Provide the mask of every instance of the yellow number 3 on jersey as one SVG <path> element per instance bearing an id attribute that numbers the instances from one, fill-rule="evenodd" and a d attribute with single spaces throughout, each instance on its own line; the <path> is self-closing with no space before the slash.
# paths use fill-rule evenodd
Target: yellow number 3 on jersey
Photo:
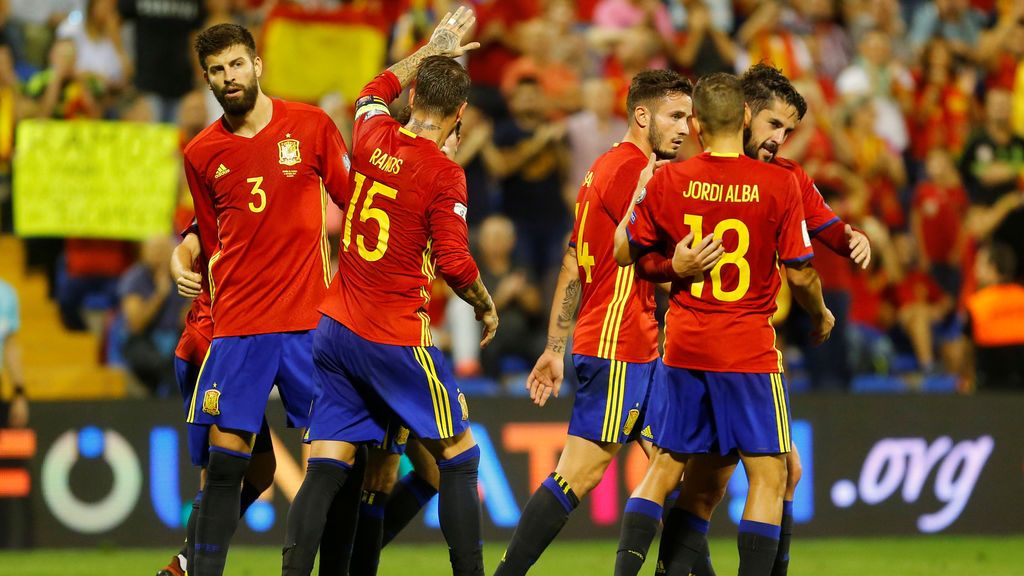
<path id="1" fill-rule="evenodd" d="M 266 207 L 266 193 L 260 187 L 264 179 L 263 177 L 255 177 L 253 178 L 248 178 L 247 183 L 253 184 L 250 194 L 254 196 L 258 196 L 258 204 L 254 201 L 249 202 L 248 206 L 251 212 L 256 213 L 261 213 Z"/>

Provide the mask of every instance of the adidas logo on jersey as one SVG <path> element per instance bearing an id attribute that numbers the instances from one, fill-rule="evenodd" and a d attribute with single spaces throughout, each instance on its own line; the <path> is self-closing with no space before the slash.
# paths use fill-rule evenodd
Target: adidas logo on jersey
<path id="1" fill-rule="evenodd" d="M 230 170 L 222 164 L 220 164 L 217 169 L 215 173 L 215 179 L 218 179 L 230 172 Z"/>

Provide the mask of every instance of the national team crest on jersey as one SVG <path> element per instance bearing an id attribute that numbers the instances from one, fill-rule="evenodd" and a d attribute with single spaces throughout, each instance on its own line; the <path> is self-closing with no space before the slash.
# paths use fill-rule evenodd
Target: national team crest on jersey
<path id="1" fill-rule="evenodd" d="M 629 437 L 636 423 L 639 418 L 640 413 L 639 409 L 635 408 L 629 411 L 623 428 L 623 434 Z"/>
<path id="2" fill-rule="evenodd" d="M 219 405 L 219 399 L 221 392 L 215 389 L 210 389 L 205 392 L 203 399 L 202 411 L 212 416 L 216 416 L 220 414 Z"/>
<path id="3" fill-rule="evenodd" d="M 278 142 L 279 156 L 279 163 L 286 166 L 293 166 L 301 162 L 300 143 L 297 139 L 290 138 L 290 133 L 288 138 Z"/>

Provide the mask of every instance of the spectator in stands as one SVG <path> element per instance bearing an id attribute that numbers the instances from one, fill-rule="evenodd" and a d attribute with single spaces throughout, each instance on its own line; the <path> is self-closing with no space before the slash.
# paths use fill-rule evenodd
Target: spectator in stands
<path id="1" fill-rule="evenodd" d="M 64 242 L 63 274 L 59 276 L 56 296 L 63 324 L 67 329 L 76 331 L 89 329 L 93 333 L 100 333 L 107 312 L 116 308 L 118 279 L 135 261 L 136 252 L 134 243 L 116 240 L 67 238 Z M 85 313 L 88 309 L 94 314 Z"/>
<path id="2" fill-rule="evenodd" d="M 984 124 L 970 139 L 960 160 L 960 172 L 971 203 L 967 218 L 967 228 L 976 239 L 982 240 L 990 238 L 1014 247 L 1024 246 L 1024 192 L 1021 185 L 1024 172 L 1024 139 L 1013 134 L 1011 126 L 1011 93 L 1002 89 L 990 89 L 986 95 Z M 1021 264 L 1022 253 L 1018 253 L 1018 274 L 1023 268 Z"/>
<path id="3" fill-rule="evenodd" d="M 6 370 L 7 380 L 12 385 L 8 402 L 0 402 L 0 428 L 10 427 L 17 428 L 28 426 L 29 408 L 26 396 L 24 375 L 21 362 L 21 349 L 16 337 L 20 327 L 20 316 L 17 296 L 12 286 L 0 279 L 0 382 Z"/>
<path id="4" fill-rule="evenodd" d="M 12 22 L 13 26 L 8 30 L 13 34 L 12 41 L 16 46 L 17 57 L 28 61 L 32 67 L 41 68 L 46 66 L 48 49 L 52 44 L 57 26 L 67 18 L 70 14 L 83 8 L 86 0 L 10 0 Z"/>
<path id="5" fill-rule="evenodd" d="M 657 0 L 601 0 L 595 7 L 593 17 L 593 24 L 595 28 L 611 31 L 621 31 L 640 26 L 651 28 L 657 31 L 663 43 L 667 46 L 673 43 L 675 34 L 670 15 L 665 5 Z"/>
<path id="6" fill-rule="evenodd" d="M 914 195 L 911 216 L 911 230 L 920 249 L 924 268 L 936 280 L 943 291 L 957 301 L 959 297 L 961 284 L 961 261 L 965 248 L 967 237 L 963 222 L 968 206 L 967 196 L 949 152 L 941 148 L 935 148 L 928 154 L 926 166 L 926 179 L 917 185 Z"/>
<path id="7" fill-rule="evenodd" d="M 1007 390 L 1024 391 L 1024 303 L 1024 286 L 1014 281 L 1019 272 L 1016 268 L 1019 258 L 1009 245 L 998 243 L 987 243 L 979 250 L 975 264 L 975 273 L 980 289 L 967 300 L 968 318 L 966 332 L 973 343 L 975 384 L 979 390 Z"/>
<path id="8" fill-rule="evenodd" d="M 167 237 L 160 236 L 149 239 L 143 244 L 139 261 L 122 276 L 119 286 L 122 313 L 124 318 L 127 335 L 123 348 L 123 354 L 130 370 L 151 393 L 156 393 L 174 383 L 173 353 L 181 328 L 186 301 L 175 292 L 166 264 L 169 260 L 173 249 L 173 242 Z"/>
<path id="9" fill-rule="evenodd" d="M 911 116 L 913 134 L 911 150 L 915 163 L 923 163 L 929 151 L 936 147 L 942 147 L 957 156 L 962 151 L 967 139 L 973 106 L 973 94 L 977 78 L 976 69 L 972 66 L 959 66 L 948 40 L 934 38 L 926 44 L 920 59 L 920 71 L 916 85 L 913 110 Z M 913 176 L 919 177 L 922 173 L 918 169 Z"/>
<path id="10" fill-rule="evenodd" d="M 750 65 L 763 61 L 768 61 L 783 71 L 787 77 L 795 80 L 810 72 L 814 68 L 810 52 L 803 38 L 791 30 L 783 21 L 785 6 L 778 0 L 765 0 L 737 31 L 737 42 L 743 48 L 735 62 L 736 72 L 744 72 Z"/>
<path id="11" fill-rule="evenodd" d="M 815 72 L 832 81 L 849 65 L 853 55 L 853 44 L 848 31 L 838 20 L 837 3 L 833 0 L 797 0 L 794 4 L 794 9 L 791 25 L 796 32 L 803 35 L 810 51 Z"/>
<path id="12" fill-rule="evenodd" d="M 952 297 L 944 292 L 932 276 L 924 270 L 919 248 L 910 236 L 900 236 L 896 242 L 904 272 L 902 278 L 895 286 L 895 296 L 899 326 L 908 339 L 916 360 L 918 370 L 925 375 L 933 374 L 940 368 L 935 361 L 936 348 L 941 348 L 941 356 L 947 369 L 954 373 L 959 373 L 961 340 L 960 335 L 961 329 L 954 314 L 955 302 Z"/>
<path id="13" fill-rule="evenodd" d="M 495 338 L 480 354 L 484 374 L 491 378 L 500 379 L 502 372 L 502 360 L 509 356 L 514 356 L 528 360 L 540 354 L 544 347 L 544 332 L 539 327 L 542 310 L 541 293 L 532 280 L 528 270 L 517 264 L 513 256 L 516 245 L 516 233 L 512 222 L 504 216 L 494 215 L 487 218 L 480 227 L 477 256 L 481 277 L 485 284 L 491 288 L 495 306 L 502 318 L 502 335 Z"/>
<path id="14" fill-rule="evenodd" d="M 539 81 L 545 98 L 550 104 L 550 113 L 559 116 L 578 110 L 580 105 L 579 78 L 575 70 L 564 62 L 555 59 L 553 49 L 559 41 L 550 25 L 545 20 L 535 19 L 520 25 L 517 30 L 519 50 L 522 55 L 511 63 L 504 71 L 501 87 L 504 94 L 509 95 L 523 77 L 533 77 Z"/>
<path id="15" fill-rule="evenodd" d="M 967 59 L 973 59 L 975 50 L 984 22 L 983 15 L 971 7 L 969 0 L 932 0 L 918 5 L 911 20 L 910 37 L 912 48 L 917 52 L 923 49 L 926 43 L 933 37 L 942 37 L 950 42 L 954 52 Z"/>
<path id="16" fill-rule="evenodd" d="M 460 140 L 453 159 L 464 168 L 467 180 L 468 208 L 466 219 L 471 231 L 475 231 L 481 222 L 496 210 L 500 195 L 494 180 L 488 172 L 484 158 L 485 149 L 493 148 L 493 125 L 480 108 L 470 104 L 463 113 L 460 131 Z M 452 300 L 462 303 L 461 299 L 456 298 Z"/>
<path id="17" fill-rule="evenodd" d="M 904 115 L 911 107 L 914 84 L 911 74 L 899 60 L 892 57 L 891 40 L 883 30 L 878 28 L 865 32 L 858 45 L 858 55 L 854 63 L 840 74 L 836 81 L 836 89 L 846 102 L 858 99 L 866 95 L 874 99 L 873 127 L 875 132 L 887 142 L 892 149 L 901 154 L 910 143 Z"/>
<path id="18" fill-rule="evenodd" d="M 91 75 L 99 85 L 103 86 L 106 93 L 118 92 L 124 87 L 131 73 L 131 67 L 121 42 L 121 22 L 116 5 L 116 0 L 87 0 L 84 18 L 68 19 L 57 30 L 58 37 L 71 39 L 74 43 L 76 56 L 75 67 L 82 74 Z"/>
<path id="19" fill-rule="evenodd" d="M 674 63 L 695 77 L 699 77 L 716 72 L 732 72 L 738 49 L 737 45 L 729 35 L 728 30 L 712 12 L 704 0 L 688 0 L 683 4 L 686 10 L 686 28 L 677 35 L 677 47 L 671 52 Z M 731 26 L 731 12 L 728 21 Z"/>
<path id="20" fill-rule="evenodd" d="M 201 0 L 162 0 L 157 2 L 142 0 L 119 0 L 118 7 L 123 18 L 135 23 L 134 53 L 135 77 L 135 87 L 149 96 L 158 121 L 166 123 L 176 123 L 180 99 L 192 89 L 200 76 L 197 64 L 191 56 L 190 38 L 201 27 L 206 17 L 205 3 Z"/>
<path id="21" fill-rule="evenodd" d="M 561 258 L 564 236 L 568 228 L 568 216 L 567 203 L 563 197 L 563 184 L 568 165 L 568 151 L 565 144 L 566 125 L 564 121 L 550 122 L 539 81 L 532 77 L 522 77 L 510 93 L 509 104 L 511 117 L 495 125 L 493 145 L 485 151 L 484 158 L 490 172 L 500 181 L 503 213 L 513 221 L 519 239 L 518 252 L 532 273 L 539 277 L 550 271 Z"/>
<path id="22" fill-rule="evenodd" d="M 566 183 L 568 197 L 574 198 L 586 174 L 594 160 L 609 149 L 626 131 L 627 123 L 621 116 L 616 114 L 616 104 L 613 86 L 607 79 L 595 78 L 586 81 L 583 86 L 583 110 L 569 117 L 567 121 L 567 132 L 570 155 L 569 176 Z"/>
<path id="23" fill-rule="evenodd" d="M 26 93 L 33 103 L 26 112 L 26 116 L 38 118 L 66 119 L 83 118 L 99 118 L 104 113 L 100 103 L 104 95 L 103 86 L 91 75 L 82 73 L 75 68 L 76 56 L 74 41 L 65 38 L 56 40 L 50 50 L 50 67 L 33 75 L 26 84 Z"/>

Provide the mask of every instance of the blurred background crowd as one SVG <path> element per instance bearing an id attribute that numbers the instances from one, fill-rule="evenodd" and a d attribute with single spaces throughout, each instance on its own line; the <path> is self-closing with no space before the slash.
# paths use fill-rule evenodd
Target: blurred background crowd
<path id="1" fill-rule="evenodd" d="M 592 161 L 625 134 L 625 97 L 632 75 L 649 68 L 673 68 L 693 79 L 714 71 L 743 72 L 750 64 L 768 60 L 790 77 L 808 103 L 808 113 L 779 153 L 802 164 L 834 211 L 871 238 L 874 257 L 865 271 L 818 245 L 815 258 L 838 329 L 821 349 L 806 346 L 807 321 L 782 293 L 777 324 L 792 390 L 969 392 L 977 388 L 1024 387 L 1022 381 L 978 377 L 978 362 L 1020 363 L 1024 342 L 997 341 L 996 360 L 984 351 L 1008 322 L 1024 322 L 1020 291 L 998 289 L 1019 282 L 1024 239 L 1024 3 L 1018 0 L 479 0 L 467 2 L 477 13 L 476 39 L 483 45 L 465 60 L 474 86 L 456 159 L 467 171 L 471 239 L 484 281 L 493 294 L 503 324 L 493 345 L 481 353 L 473 314 L 440 284 L 434 288 L 433 327 L 469 393 L 515 393 L 544 345 L 550 296 L 571 225 L 576 192 Z M 92 119 L 176 124 L 183 146 L 222 112 L 206 87 L 189 43 L 198 30 L 223 21 L 245 24 L 264 42 L 267 20 L 286 10 L 299 28 L 339 19 L 375 27 L 386 37 L 386 48 L 371 68 L 378 71 L 422 46 L 439 17 L 459 3 L 442 0 L 368 0 L 345 2 L 250 0 L 0 0 L 0 161 L 4 178 L 0 198 L 1 227 L 10 234 L 10 169 L 16 123 L 23 118 Z M 173 236 L 143 242 L 66 238 L 7 238 L 2 249 L 22 250 L 24 265 L 46 279 L 45 292 L 60 312 L 61 331 L 82 331 L 98 343 L 100 361 L 131 374 L 129 392 L 175 395 L 171 359 L 188 302 L 178 297 L 167 271 Z M 326 89 L 311 100 L 329 111 L 350 143 L 352 98 Z M 312 77 L 324 72 L 319 60 L 268 60 L 267 68 Z M 190 198 L 183 179 L 174 227 L 182 229 L 191 219 Z M 53 330 L 25 337 L 26 372 L 33 346 L 56 341 Z M 349 54 L 334 54 L 326 61 L 344 73 Z M 25 305 L 22 333 L 43 304 Z M 696 139 L 690 139 L 679 158 L 700 152 Z M 23 279 L 18 293 L 39 288 Z M 341 217 L 336 213 L 329 222 L 336 233 Z"/>

